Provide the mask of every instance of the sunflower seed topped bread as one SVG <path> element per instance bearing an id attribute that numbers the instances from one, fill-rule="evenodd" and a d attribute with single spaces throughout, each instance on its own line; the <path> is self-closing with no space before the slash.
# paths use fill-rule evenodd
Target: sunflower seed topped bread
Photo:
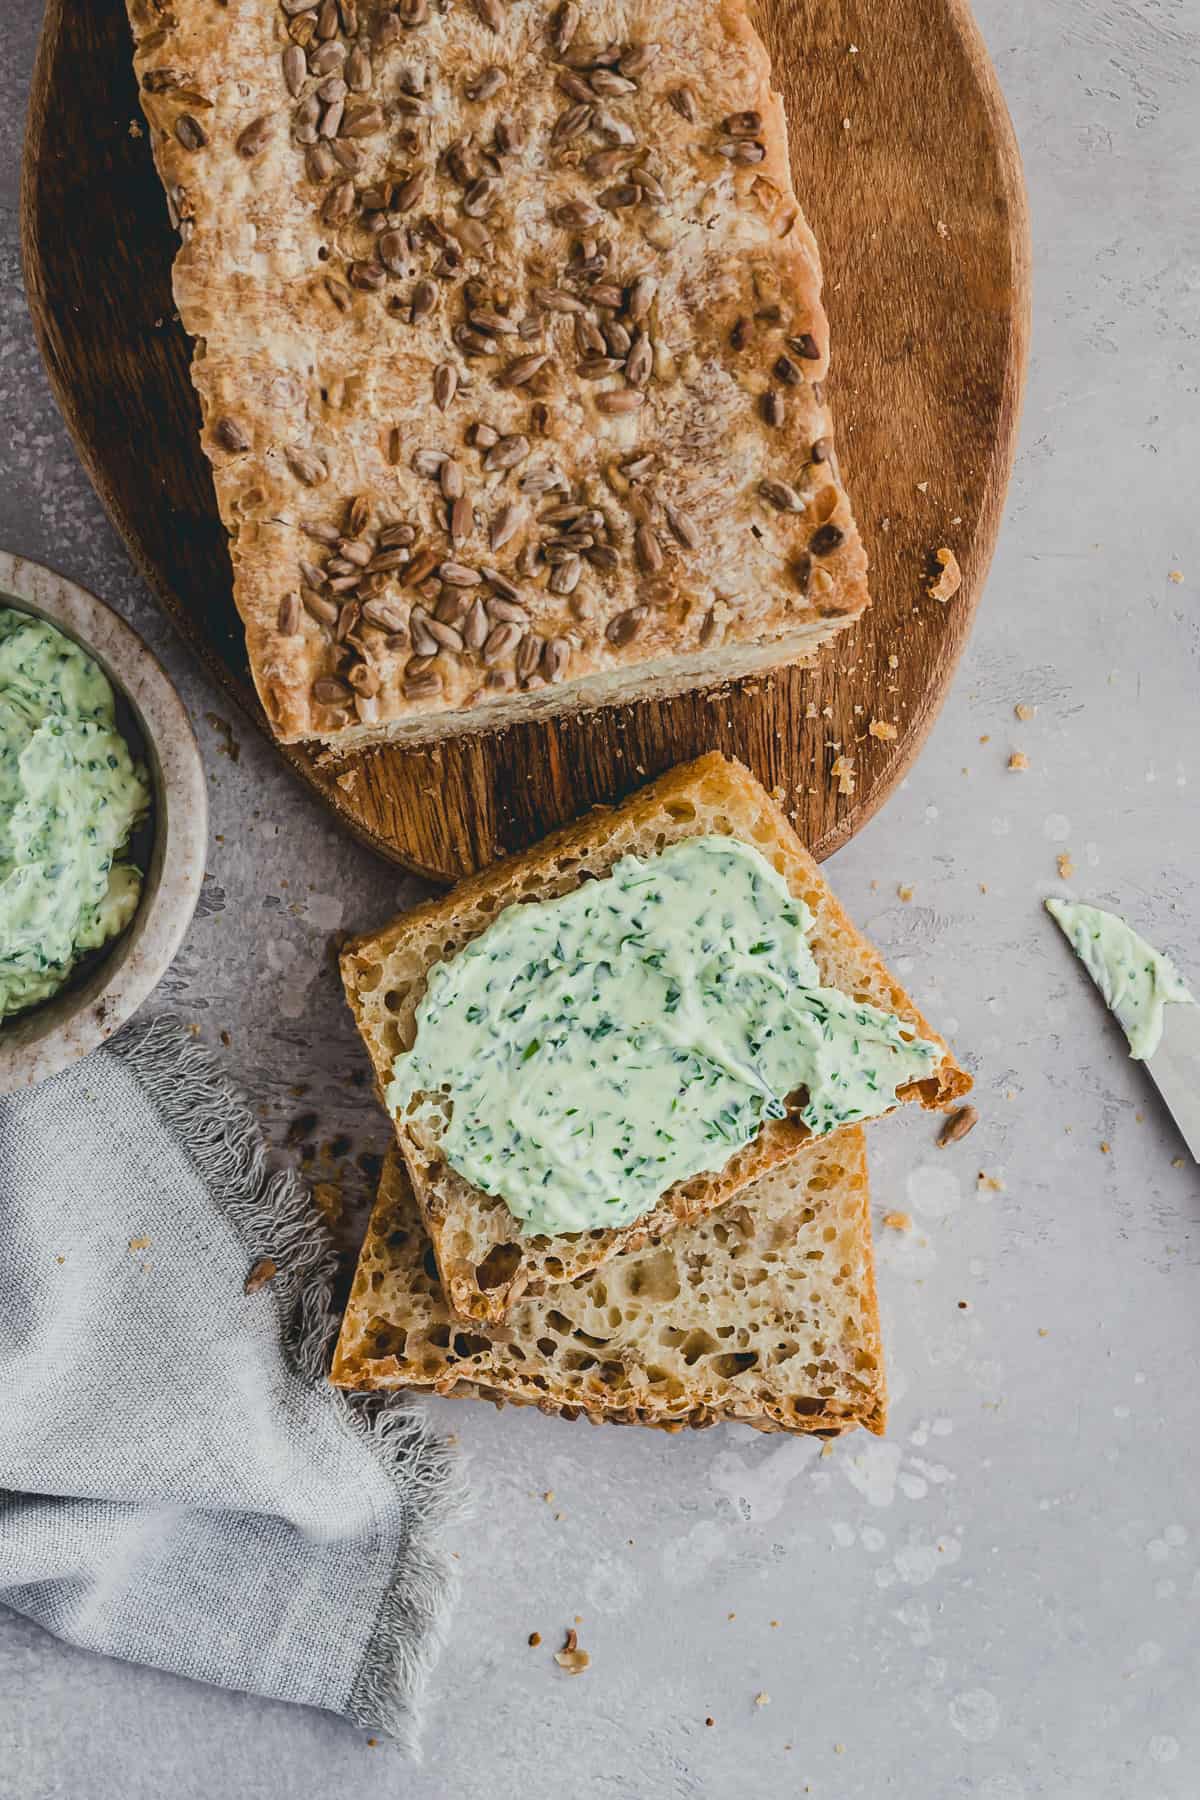
<path id="1" fill-rule="evenodd" d="M 193 370 L 255 683 L 282 740 L 428 739 L 539 714 L 678 691 L 800 659 L 866 606 L 865 558 L 838 470 L 823 383 L 829 356 L 817 248 L 791 188 L 784 114 L 742 1 L 600 0 L 588 6 L 517 0 L 244 0 L 232 7 L 201 0 L 128 0 L 151 145 L 182 240 L 173 275 L 179 314 L 196 343 Z"/>
<path id="2" fill-rule="evenodd" d="M 855 1127 L 808 1147 L 786 1165 L 761 1178 L 725 1208 L 546 1294 L 519 1300 L 501 1325 L 465 1329 L 448 1308 L 399 1154 L 389 1154 L 331 1369 L 335 1384 L 360 1389 L 420 1388 L 539 1405 L 545 1410 L 626 1422 L 702 1425 L 726 1417 L 774 1430 L 839 1433 L 859 1424 L 878 1434 L 885 1428 L 886 1396 L 874 1279 L 864 1132 Z"/>
<path id="3" fill-rule="evenodd" d="M 607 873 L 630 853 L 649 857 L 686 838 L 724 833 L 752 846 L 781 874 L 791 893 L 804 901 L 816 920 L 808 941 L 824 984 L 897 1016 L 906 1031 L 933 1043 L 942 1053 L 929 1078 L 900 1089 L 900 1098 L 940 1109 L 954 1102 L 972 1083 L 874 951 L 850 923 L 782 813 L 747 770 L 716 753 L 664 776 L 615 809 L 598 809 L 530 850 L 464 881 L 443 898 L 428 902 L 345 948 L 341 966 L 347 997 L 372 1059 L 381 1094 L 391 1080 L 395 1057 L 413 1046 L 417 1011 L 433 966 L 450 960 L 512 903 L 553 898 Z M 437 1132 L 406 1112 L 393 1120 L 450 1305 L 462 1317 L 497 1321 L 520 1296 L 568 1280 L 722 1205 L 749 1183 L 794 1155 L 811 1135 L 799 1116 L 801 1095 L 792 1097 L 786 1118 L 771 1119 L 716 1173 L 698 1175 L 671 1185 L 652 1208 L 628 1226 L 551 1236 L 524 1235 L 504 1199 L 473 1188 L 443 1157 Z"/>

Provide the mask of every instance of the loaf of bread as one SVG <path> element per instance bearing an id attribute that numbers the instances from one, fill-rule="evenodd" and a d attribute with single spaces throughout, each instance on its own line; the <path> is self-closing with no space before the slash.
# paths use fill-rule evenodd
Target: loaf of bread
<path id="1" fill-rule="evenodd" d="M 839 1434 L 859 1424 L 878 1434 L 885 1427 L 886 1395 L 874 1279 L 864 1132 L 854 1127 L 810 1146 L 720 1210 L 542 1296 L 521 1298 L 500 1325 L 466 1326 L 449 1311 L 401 1158 L 389 1153 L 331 1369 L 334 1383 L 356 1389 L 420 1388 L 529 1404 L 573 1417 L 679 1426 L 734 1418 L 766 1429 Z"/>
<path id="2" fill-rule="evenodd" d="M 947 1107 L 969 1089 L 971 1081 L 872 948 L 853 927 L 779 808 L 743 766 L 712 753 L 659 779 L 615 809 L 600 808 L 531 849 L 460 883 L 448 894 L 402 915 L 382 930 L 351 942 L 342 953 L 342 971 L 347 997 L 371 1057 L 380 1094 L 390 1081 L 396 1055 L 412 1047 L 416 1014 L 432 966 L 452 958 L 510 904 L 552 898 L 606 873 L 626 854 L 650 856 L 687 837 L 727 833 L 753 846 L 775 867 L 816 918 L 809 942 L 823 983 L 896 1015 L 913 1034 L 937 1044 L 944 1054 L 931 1077 L 901 1090 L 901 1097 L 932 1107 Z M 717 1172 L 674 1183 L 652 1209 L 627 1227 L 551 1236 L 524 1236 L 504 1200 L 473 1188 L 441 1155 L 437 1134 L 405 1114 L 394 1122 L 450 1305 L 462 1318 L 498 1321 L 521 1295 L 567 1280 L 717 1208 L 764 1173 L 790 1158 L 811 1136 L 796 1107 L 783 1119 L 771 1120 Z"/>
<path id="3" fill-rule="evenodd" d="M 300 0 L 128 0 L 150 143 L 182 241 L 173 272 L 177 309 L 195 344 L 193 370 L 254 681 L 277 735 L 346 745 L 388 737 L 414 741 L 704 685 L 801 659 L 866 607 L 865 557 L 840 477 L 824 384 L 829 355 L 817 247 L 793 193 L 783 111 L 743 1 L 573 5 L 531 0 Z"/>

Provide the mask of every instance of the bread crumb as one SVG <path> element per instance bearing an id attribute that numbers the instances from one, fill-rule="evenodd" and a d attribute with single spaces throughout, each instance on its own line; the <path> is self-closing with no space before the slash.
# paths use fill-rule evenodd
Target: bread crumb
<path id="1" fill-rule="evenodd" d="M 128 135 L 133 139 L 140 139 L 143 135 L 143 127 L 135 120 L 130 120 L 128 126 Z"/>
<path id="2" fill-rule="evenodd" d="M 1027 723 L 1036 716 L 1036 708 L 1026 703 L 1017 703 L 1014 707 L 1014 713 L 1017 719 Z"/>
<path id="3" fill-rule="evenodd" d="M 949 229 L 943 220 L 939 219 L 936 223 L 936 228 L 939 236 L 946 239 L 949 235 Z"/>
<path id="4" fill-rule="evenodd" d="M 880 740 L 889 741 L 896 740 L 898 733 L 897 725 L 880 720 L 873 719 L 869 722 L 868 729 L 869 735 Z"/>
<path id="5" fill-rule="evenodd" d="M 985 894 L 988 892 L 988 888 L 987 884 L 982 882 L 978 884 L 978 890 L 981 894 Z"/>
<path id="6" fill-rule="evenodd" d="M 1184 580 L 1184 572 L 1180 569 L 1173 569 L 1169 571 L 1168 579 L 1175 584 L 1182 584 Z"/>
<path id="7" fill-rule="evenodd" d="M 855 791 L 854 758 L 840 755 L 835 759 L 830 772 L 838 780 L 838 792 L 843 795 L 853 795 Z"/>
<path id="8" fill-rule="evenodd" d="M 1069 852 L 1063 852 L 1058 854 L 1056 859 L 1059 878 L 1064 881 L 1072 879 L 1075 873 L 1075 866 Z"/>
<path id="9" fill-rule="evenodd" d="M 923 481 L 916 484 L 916 490 L 924 494 L 928 489 L 928 481 Z"/>
<path id="10" fill-rule="evenodd" d="M 762 1707 L 770 1704 L 770 1695 L 764 1691 L 755 1695 L 754 1700 L 754 1704 L 759 1707 Z"/>
<path id="11" fill-rule="evenodd" d="M 904 1232 L 911 1230 L 913 1222 L 910 1214 L 902 1211 L 891 1211 L 884 1215 L 883 1224 L 887 1227 L 894 1230 Z"/>
<path id="12" fill-rule="evenodd" d="M 1186 1166 L 1186 1159 L 1182 1157 L 1173 1158 L 1171 1165 L 1174 1168 L 1181 1168 Z M 60 1258 L 57 1260 L 61 1261 L 64 1259 Z"/>
<path id="13" fill-rule="evenodd" d="M 243 1285 L 243 1292 L 248 1295 L 254 1294 L 270 1283 L 278 1272 L 276 1262 L 271 1257 L 261 1257 L 252 1265 L 245 1278 Z"/>
<path id="14" fill-rule="evenodd" d="M 542 1494 L 542 1498 L 545 1503 L 552 1503 L 555 1498 L 555 1490 L 547 1490 Z"/>
<path id="15" fill-rule="evenodd" d="M 914 894 L 914 890 L 912 886 L 906 885 L 898 885 L 897 890 L 897 895 L 900 900 L 905 903 L 909 903 L 913 900 Z"/>
<path id="16" fill-rule="evenodd" d="M 833 1452 L 833 1441 L 827 1439 L 822 1443 L 822 1447 L 820 1453 L 821 1458 L 824 1459 L 832 1456 Z"/>
<path id="17" fill-rule="evenodd" d="M 960 590 L 962 579 L 961 570 L 953 551 L 943 546 L 934 553 L 934 560 L 940 567 L 941 572 L 927 589 L 929 596 L 943 603 L 948 602 Z"/>
<path id="18" fill-rule="evenodd" d="M 977 1191 L 1000 1192 L 1005 1191 L 1004 1183 L 999 1179 L 980 1171 L 977 1177 Z"/>
<path id="19" fill-rule="evenodd" d="M 1049 1334 L 1048 1328 L 1038 1328 L 1038 1333 L 1039 1337 L 1044 1338 L 1048 1336 Z"/>
<path id="20" fill-rule="evenodd" d="M 1022 752 L 1016 750 L 1010 754 L 1007 767 L 1011 771 L 1025 771 L 1029 769 L 1030 765 L 1028 757 Z"/>
<path id="21" fill-rule="evenodd" d="M 899 668 L 899 657 L 894 654 L 889 654 L 888 659 L 888 669 L 895 670 Z"/>
<path id="22" fill-rule="evenodd" d="M 152 1241 L 149 1236 L 143 1236 L 129 1239 L 128 1247 L 131 1252 L 136 1252 L 144 1250 L 151 1246 Z"/>
<path id="23" fill-rule="evenodd" d="M 982 745 L 987 745 L 990 741 L 990 734 L 985 734 L 980 736 L 978 741 Z"/>
<path id="24" fill-rule="evenodd" d="M 366 1741 L 367 1747 L 376 1747 L 378 1740 L 374 1737 L 367 1737 Z"/>
<path id="25" fill-rule="evenodd" d="M 715 1724 L 715 1719 L 711 1716 L 706 1716 L 704 1723 L 706 1727 L 713 1727 Z"/>
<path id="26" fill-rule="evenodd" d="M 1111 1154 L 1111 1144 L 1107 1141 L 1101 1141 L 1099 1147 L 1102 1154 Z"/>
<path id="27" fill-rule="evenodd" d="M 573 1616 L 573 1623 L 577 1626 L 584 1622 L 582 1615 L 577 1614 Z"/>
<path id="28" fill-rule="evenodd" d="M 768 1622 L 771 1628 L 779 1628 L 780 1621 L 776 1619 L 772 1619 Z"/>
<path id="29" fill-rule="evenodd" d="M 527 1642 L 530 1647 L 538 1647 L 542 1642 L 541 1633 L 535 1630 L 529 1634 Z"/>
<path id="30" fill-rule="evenodd" d="M 845 1746 L 840 1743 L 835 1743 L 834 1750 L 836 1754 L 843 1754 L 845 1750 Z"/>
<path id="31" fill-rule="evenodd" d="M 572 1628 L 567 1630 L 563 1648 L 554 1654 L 554 1661 L 568 1673 L 574 1675 L 582 1672 L 590 1666 L 590 1657 L 588 1653 L 578 1648 L 577 1632 Z"/>
<path id="32" fill-rule="evenodd" d="M 57 1255 L 55 1258 L 56 1264 L 61 1265 L 65 1264 L 66 1259 L 64 1255 Z"/>
<path id="33" fill-rule="evenodd" d="M 736 1613 L 732 1611 L 727 1614 L 727 1620 L 732 1621 L 736 1619 Z"/>

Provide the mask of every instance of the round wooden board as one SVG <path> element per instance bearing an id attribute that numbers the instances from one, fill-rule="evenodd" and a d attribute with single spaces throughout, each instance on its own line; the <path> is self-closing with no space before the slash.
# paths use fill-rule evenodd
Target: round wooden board
<path id="1" fill-rule="evenodd" d="M 451 878 L 530 842 L 598 800 L 612 800 L 664 768 L 715 747 L 740 757 L 780 796 L 813 853 L 824 857 L 870 817 L 911 762 L 933 720 L 961 651 L 992 553 L 1015 440 L 1028 336 L 1028 224 L 1020 164 L 1006 109 L 977 30 L 961 0 L 758 0 L 754 8 L 787 106 L 796 188 L 822 247 L 833 356 L 831 396 L 843 468 L 871 561 L 872 609 L 811 668 L 783 670 L 718 691 L 520 727 L 427 750 L 374 749 L 342 760 L 290 746 L 280 752 L 360 838 L 403 865 L 437 879 Z M 52 383 L 81 457 L 135 560 L 178 626 L 224 685 L 267 730 L 252 688 L 188 370 L 189 344 L 173 313 L 169 274 L 175 242 L 140 121 L 123 0 L 48 0 L 28 119 L 22 198 L 23 247 L 31 312 Z M 949 605 L 927 597 L 932 552 L 943 545 L 955 550 L 964 580 Z M 850 778 L 830 773 L 838 755 L 854 760 Z M 894 739 L 870 735 L 870 721 L 896 726 Z"/>

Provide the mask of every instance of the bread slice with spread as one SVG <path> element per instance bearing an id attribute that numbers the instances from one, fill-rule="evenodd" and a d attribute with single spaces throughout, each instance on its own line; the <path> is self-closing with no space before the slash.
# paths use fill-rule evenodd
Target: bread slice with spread
<path id="1" fill-rule="evenodd" d="M 714 753 L 660 778 L 615 809 L 603 808 L 345 947 L 341 965 L 346 994 L 385 1095 L 451 1307 L 464 1318 L 498 1321 L 523 1294 L 569 1280 L 717 1208 L 820 1134 L 884 1112 L 901 1101 L 945 1108 L 969 1089 L 971 1080 L 845 914 L 779 808 L 745 768 Z M 717 901 L 716 925 L 693 930 L 690 889 L 725 874 L 763 894 L 763 914 L 736 919 L 727 897 Z M 804 1084 L 787 1085 L 792 1028 L 813 1037 Z M 640 887 L 656 899 L 656 918 L 626 925 L 620 909 Z M 668 870 L 694 849 L 702 861 L 660 906 Z M 579 946 L 615 919 L 619 948 L 603 943 L 587 969 Z M 533 956 L 504 960 L 527 926 L 538 934 Z M 812 990 L 796 973 L 797 955 L 809 956 L 818 985 Z M 844 1107 L 836 1099 L 845 1083 L 856 1089 Z M 658 1185 L 658 1169 L 685 1172 Z M 745 995 L 753 1000 L 741 1037 Z M 596 991 L 578 986 L 581 968 Z"/>
<path id="2" fill-rule="evenodd" d="M 353 1389 L 419 1389 L 533 1406 L 568 1417 L 679 1428 L 736 1419 L 764 1430 L 840 1434 L 858 1425 L 878 1434 L 885 1428 L 886 1390 L 875 1288 L 864 1132 L 858 1127 L 811 1145 L 714 1213 L 538 1297 L 524 1295 L 500 1324 L 465 1326 L 447 1307 L 428 1239 L 399 1154 L 389 1152 L 331 1369 L 334 1384 Z"/>
<path id="3" fill-rule="evenodd" d="M 141 102 L 180 246 L 173 270 L 178 313 L 195 342 L 192 370 L 255 684 L 281 740 L 317 738 L 340 747 L 387 738 L 410 742 L 682 690 L 797 661 L 860 616 L 867 603 L 866 560 L 837 463 L 825 383 L 830 351 L 817 246 L 793 192 L 784 115 L 764 48 L 741 1 L 551 4 L 544 0 L 240 0 L 128 0 Z"/>

